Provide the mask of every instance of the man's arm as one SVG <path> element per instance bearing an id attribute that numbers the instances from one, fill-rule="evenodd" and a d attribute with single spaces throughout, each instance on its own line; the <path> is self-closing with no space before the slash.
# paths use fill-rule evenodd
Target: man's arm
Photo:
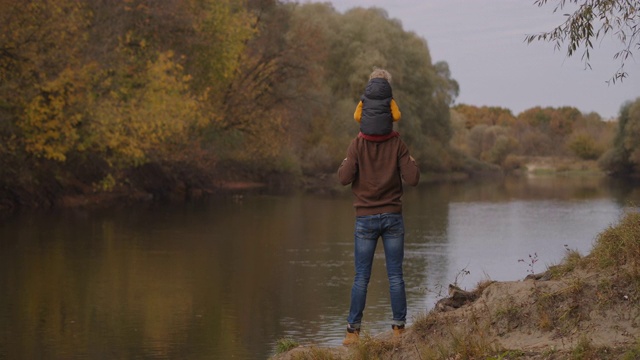
<path id="1" fill-rule="evenodd" d="M 419 169 L 415 160 L 409 153 L 408 149 L 403 142 L 399 156 L 399 163 L 400 171 L 402 178 L 408 185 L 415 186 L 418 184 L 420 177 L 420 173 Z"/>
<path id="2" fill-rule="evenodd" d="M 342 185 L 347 185 L 353 182 L 356 176 L 358 167 L 357 158 L 355 150 L 355 141 L 352 141 L 348 148 L 347 152 L 347 156 L 342 162 L 338 170 L 338 179 Z"/>

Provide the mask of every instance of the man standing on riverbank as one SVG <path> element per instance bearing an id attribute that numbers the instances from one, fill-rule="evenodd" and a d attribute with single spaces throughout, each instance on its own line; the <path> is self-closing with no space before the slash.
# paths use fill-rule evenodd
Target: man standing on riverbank
<path id="1" fill-rule="evenodd" d="M 351 185 L 354 196 L 354 206 L 356 215 L 354 239 L 355 243 L 354 251 L 355 275 L 351 293 L 350 311 L 347 320 L 347 332 L 343 344 L 350 345 L 358 341 L 372 265 L 378 238 L 382 237 L 389 283 L 392 313 L 392 327 L 395 337 L 400 336 L 404 329 L 407 310 L 405 288 L 403 277 L 404 237 L 404 227 L 401 198 L 403 193 L 403 181 L 412 186 L 418 185 L 420 173 L 415 161 L 410 155 L 406 145 L 395 131 L 389 136 L 379 139 L 368 138 L 361 133 L 349 145 L 346 156 L 338 170 L 338 178 L 342 185 Z"/>

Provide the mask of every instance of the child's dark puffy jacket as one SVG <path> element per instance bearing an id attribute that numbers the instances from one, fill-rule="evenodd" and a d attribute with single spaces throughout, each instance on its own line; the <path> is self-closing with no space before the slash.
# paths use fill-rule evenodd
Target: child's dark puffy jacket
<path id="1" fill-rule="evenodd" d="M 390 133 L 393 129 L 393 119 L 391 111 L 392 93 L 392 89 L 388 81 L 382 78 L 374 78 L 367 83 L 364 94 L 361 98 L 362 104 L 362 113 L 360 123 L 360 131 L 366 135 L 385 135 Z"/>

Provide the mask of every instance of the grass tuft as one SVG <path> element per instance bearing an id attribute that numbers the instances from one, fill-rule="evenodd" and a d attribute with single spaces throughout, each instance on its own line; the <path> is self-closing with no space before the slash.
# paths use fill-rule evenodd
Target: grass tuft
<path id="1" fill-rule="evenodd" d="M 379 359 L 383 358 L 387 355 L 393 352 L 395 348 L 395 344 L 392 342 L 384 340 L 379 340 L 375 339 L 368 334 L 365 334 L 363 337 L 361 334 L 360 340 L 355 349 L 353 360 Z"/>
<path id="2" fill-rule="evenodd" d="M 556 279 L 561 278 L 577 269 L 578 268 L 582 268 L 586 266 L 583 256 L 576 250 L 572 250 L 568 248 L 563 259 L 558 265 L 550 266 L 548 270 L 550 273 L 552 279 Z"/>
<path id="3" fill-rule="evenodd" d="M 335 360 L 336 358 L 332 352 L 328 349 L 318 348 L 316 347 L 312 347 L 309 352 L 296 355 L 292 357 L 292 360 Z"/>
<path id="4" fill-rule="evenodd" d="M 592 251 L 591 256 L 595 262 L 600 268 L 605 269 L 624 266 L 628 266 L 631 271 L 635 274 L 640 274 L 640 213 L 636 211 L 628 211 L 623 217 L 617 225 L 608 228 L 600 234 Z"/>
<path id="5" fill-rule="evenodd" d="M 276 354 L 279 354 L 284 353 L 290 350 L 299 346 L 298 342 L 290 338 L 282 338 L 277 341 L 276 346 Z"/>
<path id="6" fill-rule="evenodd" d="M 635 360 L 640 359 L 640 339 L 638 339 L 635 346 L 631 349 L 630 349 L 623 355 L 622 360 Z"/>
<path id="7" fill-rule="evenodd" d="M 596 346 L 586 337 L 581 337 L 572 351 L 571 350 L 570 359 L 578 360 L 589 359 L 607 359 L 612 358 L 613 354 L 610 348 L 605 346 Z"/>

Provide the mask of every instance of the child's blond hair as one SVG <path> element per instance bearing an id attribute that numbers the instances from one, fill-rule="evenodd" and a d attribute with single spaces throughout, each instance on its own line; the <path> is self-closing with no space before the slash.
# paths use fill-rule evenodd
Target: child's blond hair
<path id="1" fill-rule="evenodd" d="M 390 84 L 392 78 L 390 73 L 387 70 L 379 68 L 374 68 L 374 69 L 369 78 L 369 80 L 376 78 L 381 78 L 386 79 Z"/>

